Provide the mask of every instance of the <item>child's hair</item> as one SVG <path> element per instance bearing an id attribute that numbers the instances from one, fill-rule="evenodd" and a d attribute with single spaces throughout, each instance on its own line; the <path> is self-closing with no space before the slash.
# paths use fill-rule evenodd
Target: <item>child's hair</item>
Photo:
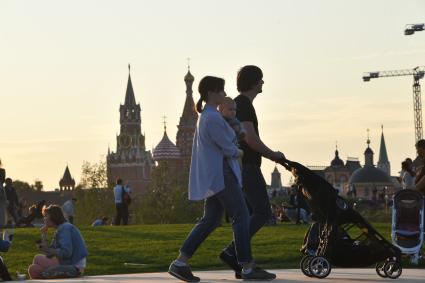
<path id="1" fill-rule="evenodd" d="M 230 103 L 235 103 L 235 101 L 230 97 L 226 96 L 225 98 L 224 96 L 223 103 L 219 105 L 219 111 L 222 111 L 225 105 L 228 105 Z"/>
<path id="2" fill-rule="evenodd" d="M 212 92 L 223 91 L 225 83 L 224 79 L 216 77 L 211 76 L 207 76 L 203 78 L 202 78 L 199 84 L 198 88 L 199 94 L 200 92 L 200 97 L 197 103 L 196 104 L 196 109 L 198 113 L 201 113 L 203 109 L 202 106 L 202 102 L 207 102 L 208 96 L 208 92 Z"/>

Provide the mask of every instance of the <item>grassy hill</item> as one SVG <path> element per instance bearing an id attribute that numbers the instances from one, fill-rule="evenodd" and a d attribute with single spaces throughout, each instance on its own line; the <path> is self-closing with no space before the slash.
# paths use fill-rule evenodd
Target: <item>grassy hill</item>
<path id="1" fill-rule="evenodd" d="M 148 225 L 109 227 L 79 227 L 88 245 L 89 254 L 86 275 L 132 273 L 166 271 L 170 262 L 176 257 L 180 246 L 193 226 L 192 224 Z M 255 237 L 252 244 L 254 258 L 259 265 L 268 268 L 297 268 L 301 257 L 299 250 L 307 225 L 280 224 L 272 227 L 264 227 Z M 17 271 L 24 272 L 31 262 L 33 257 L 37 252 L 35 242 L 40 236 L 38 229 L 17 229 L 11 250 L 3 255 L 12 275 Z M 228 268 L 219 261 L 218 256 L 222 248 L 226 246 L 232 237 L 231 227 L 226 225 L 217 229 L 200 248 L 191 261 L 193 270 L 224 269 Z M 390 223 L 373 225 L 386 237 L 390 239 Z M 133 263 L 145 265 L 128 265 L 124 263 Z"/>

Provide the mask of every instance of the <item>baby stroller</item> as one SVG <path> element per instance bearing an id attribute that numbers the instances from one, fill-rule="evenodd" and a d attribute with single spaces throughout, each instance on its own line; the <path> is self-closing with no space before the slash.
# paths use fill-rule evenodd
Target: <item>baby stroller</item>
<path id="1" fill-rule="evenodd" d="M 300 263 L 300 269 L 305 275 L 310 277 L 325 278 L 330 274 L 332 266 L 349 267 L 367 267 L 375 264 L 377 274 L 381 277 L 395 279 L 401 275 L 402 271 L 400 249 L 394 246 L 375 230 L 360 214 L 350 207 L 344 199 L 338 196 L 338 191 L 322 178 L 301 164 L 287 160 L 281 160 L 278 162 L 294 175 L 296 183 L 304 195 L 316 222 L 310 228 L 305 240 L 302 251 L 304 255 Z M 316 239 L 316 243 L 307 243 Z"/>
<path id="2" fill-rule="evenodd" d="M 394 204 L 392 210 L 392 238 L 393 244 L 399 248 L 403 254 L 411 255 L 411 263 L 418 264 L 420 250 L 422 246 L 424 238 L 424 198 L 420 192 L 408 189 L 397 192 L 394 196 L 393 199 Z"/>

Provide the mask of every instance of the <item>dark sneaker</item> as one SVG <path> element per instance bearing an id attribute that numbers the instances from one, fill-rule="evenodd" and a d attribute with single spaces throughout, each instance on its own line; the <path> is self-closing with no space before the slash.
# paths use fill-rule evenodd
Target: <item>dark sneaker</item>
<path id="1" fill-rule="evenodd" d="M 200 278 L 193 275 L 189 266 L 188 265 L 184 266 L 178 266 L 173 263 L 175 262 L 172 262 L 169 268 L 168 273 L 173 276 L 183 281 L 188 282 L 199 282 L 200 280 Z"/>
<path id="2" fill-rule="evenodd" d="M 270 273 L 264 270 L 257 266 L 258 267 L 254 267 L 250 273 L 244 274 L 242 271 L 242 279 L 245 280 L 250 281 L 248 280 L 269 281 L 273 280 L 276 278 L 276 274 Z"/>
<path id="3" fill-rule="evenodd" d="M 220 259 L 232 269 L 235 271 L 235 278 L 238 279 L 242 279 L 241 272 L 242 272 L 242 268 L 240 264 L 238 263 L 237 258 L 236 256 L 230 254 L 226 251 L 222 251 L 219 256 Z"/>

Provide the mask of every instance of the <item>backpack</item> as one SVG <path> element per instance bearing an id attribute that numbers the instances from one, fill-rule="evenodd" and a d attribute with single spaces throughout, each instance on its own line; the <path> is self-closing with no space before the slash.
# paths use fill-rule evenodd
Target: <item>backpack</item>
<path id="1" fill-rule="evenodd" d="M 125 191 L 124 187 L 122 185 L 122 203 L 126 204 L 127 206 L 131 204 L 131 197 L 129 193 Z"/>

